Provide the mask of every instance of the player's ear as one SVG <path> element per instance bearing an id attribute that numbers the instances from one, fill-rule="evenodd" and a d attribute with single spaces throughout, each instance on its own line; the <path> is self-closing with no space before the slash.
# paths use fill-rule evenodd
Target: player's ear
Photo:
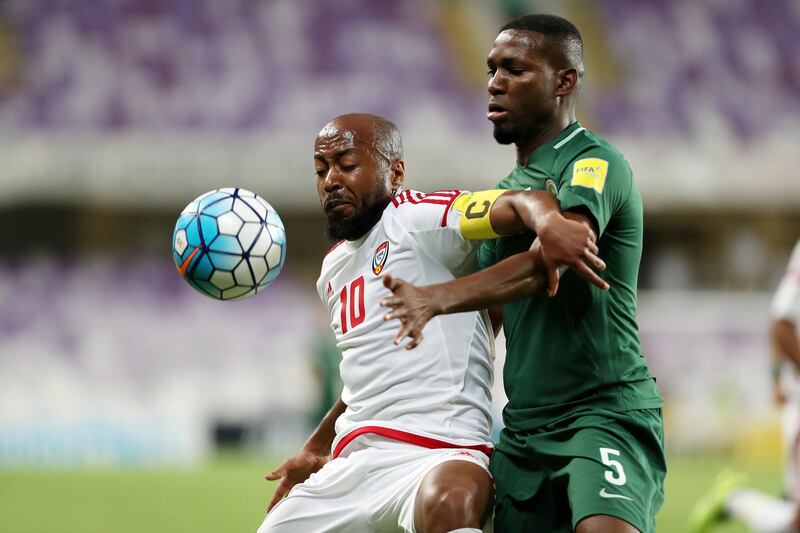
<path id="1" fill-rule="evenodd" d="M 577 69 L 573 68 L 559 70 L 556 77 L 557 83 L 556 92 L 556 96 L 565 96 L 574 91 L 577 85 L 579 76 L 578 75 Z"/>
<path id="2" fill-rule="evenodd" d="M 394 190 L 402 186 L 405 178 L 404 163 L 402 160 L 397 160 L 390 165 L 390 188 Z"/>

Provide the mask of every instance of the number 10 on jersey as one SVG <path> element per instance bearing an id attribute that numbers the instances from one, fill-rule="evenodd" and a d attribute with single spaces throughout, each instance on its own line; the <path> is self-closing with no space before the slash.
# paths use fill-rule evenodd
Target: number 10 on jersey
<path id="1" fill-rule="evenodd" d="M 341 309 L 340 314 L 342 334 L 362 323 L 365 318 L 365 307 L 364 290 L 365 284 L 363 276 L 361 276 L 349 284 L 344 286 L 340 294 Z M 348 317 L 349 319 L 349 328 L 348 325 Z"/>

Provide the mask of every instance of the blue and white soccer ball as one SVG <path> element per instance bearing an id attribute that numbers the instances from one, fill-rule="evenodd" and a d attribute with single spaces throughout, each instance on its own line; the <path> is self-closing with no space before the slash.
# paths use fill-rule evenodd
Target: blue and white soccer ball
<path id="1" fill-rule="evenodd" d="M 266 287 L 278 276 L 284 263 L 286 254 L 286 241 L 284 225 L 274 208 L 264 199 L 252 192 L 239 188 L 222 188 L 203 194 L 188 205 L 179 216 L 173 234 L 173 256 L 180 275 L 194 288 L 205 295 L 221 300 L 240 299 L 252 296 Z"/>

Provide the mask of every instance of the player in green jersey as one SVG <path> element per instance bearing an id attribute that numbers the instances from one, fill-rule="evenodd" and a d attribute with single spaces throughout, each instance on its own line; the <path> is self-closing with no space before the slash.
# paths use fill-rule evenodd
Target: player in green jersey
<path id="1" fill-rule="evenodd" d="M 663 501 L 663 483 L 666 471 L 663 447 L 662 400 L 641 352 L 636 315 L 637 278 L 642 248 L 642 202 L 628 164 L 620 152 L 576 121 L 575 106 L 584 70 L 581 36 L 575 26 L 560 17 L 535 15 L 518 18 L 502 28 L 489 54 L 489 115 L 497 142 L 517 145 L 517 165 L 498 188 L 548 190 L 557 196 L 565 216 L 592 227 L 606 268 L 602 276 L 611 286 L 607 292 L 591 285 L 570 270 L 563 273 L 556 294 L 549 299 L 536 294 L 544 286 L 540 276 L 525 259 L 536 251 L 535 235 L 528 233 L 486 241 L 478 254 L 484 271 L 449 283 L 418 288 L 387 275 L 384 282 L 395 294 L 383 302 L 392 309 L 385 318 L 400 318 L 401 326 L 396 342 L 409 335 L 411 348 L 422 339 L 422 326 L 435 315 L 503 304 L 503 323 L 508 347 L 503 377 L 509 401 L 503 412 L 505 425 L 491 463 L 497 489 L 495 528 L 497 532 L 547 531 L 608 532 L 655 531 L 655 515 Z"/>

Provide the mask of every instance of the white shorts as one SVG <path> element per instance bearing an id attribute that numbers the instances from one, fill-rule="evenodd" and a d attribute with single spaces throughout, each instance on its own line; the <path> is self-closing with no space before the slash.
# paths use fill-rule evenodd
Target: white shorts
<path id="1" fill-rule="evenodd" d="M 479 465 L 488 471 L 489 459 L 483 452 L 455 448 L 431 449 L 375 436 L 363 436 L 358 439 L 363 446 L 356 447 L 347 456 L 334 459 L 303 483 L 295 486 L 283 500 L 269 513 L 257 533 L 394 532 L 414 532 L 414 505 L 419 486 L 427 473 L 441 463 L 452 460 L 466 460 Z"/>

